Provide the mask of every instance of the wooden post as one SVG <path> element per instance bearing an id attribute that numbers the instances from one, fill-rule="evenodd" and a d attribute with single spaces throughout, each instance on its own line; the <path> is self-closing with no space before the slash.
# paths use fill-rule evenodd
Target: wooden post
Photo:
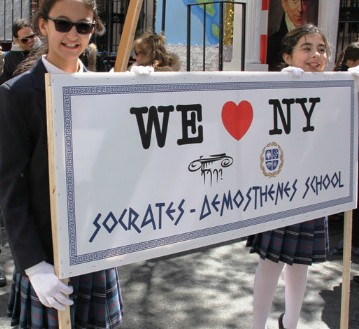
<path id="1" fill-rule="evenodd" d="M 53 128 L 52 105 L 51 82 L 49 72 L 45 76 L 46 100 L 47 131 L 48 137 L 48 150 L 49 172 L 50 204 L 51 212 L 52 234 L 53 242 L 54 264 L 55 274 L 58 275 L 59 263 L 58 247 L 57 220 L 56 209 L 57 209 L 55 192 L 56 194 L 55 173 L 55 157 L 54 144 L 53 135 L 54 137 Z M 58 315 L 59 329 L 71 329 L 70 307 L 67 306 L 64 311 L 58 311 Z M 64 278 L 62 281 L 67 285 L 69 280 Z"/>
<path id="2" fill-rule="evenodd" d="M 125 72 L 127 68 L 128 62 L 137 25 L 138 24 L 139 14 L 142 7 L 143 0 L 130 0 L 129 6 L 127 12 L 124 26 L 119 45 L 116 59 L 114 68 L 114 72 Z"/>
<path id="3" fill-rule="evenodd" d="M 351 210 L 344 213 L 344 225 L 343 248 L 343 264 L 342 285 L 341 306 L 341 310 L 340 329 L 349 329 L 349 312 L 350 290 L 350 281 L 351 259 L 351 253 L 352 231 L 352 210 Z"/>
<path id="4" fill-rule="evenodd" d="M 59 329 L 71 329 L 72 325 L 71 323 L 70 306 L 66 306 L 65 310 L 63 311 L 58 311 L 58 315 Z M 62 279 L 62 282 L 68 285 L 69 279 Z"/>

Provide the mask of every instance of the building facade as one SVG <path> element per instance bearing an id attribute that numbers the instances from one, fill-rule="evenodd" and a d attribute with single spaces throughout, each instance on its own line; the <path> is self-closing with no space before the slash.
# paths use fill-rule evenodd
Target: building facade
<path id="1" fill-rule="evenodd" d="M 281 8 L 281 0 L 238 0 L 225 1 L 209 0 L 205 2 L 201 0 L 144 0 L 137 28 L 138 33 L 149 29 L 154 30 L 158 33 L 164 33 L 170 47 L 184 57 L 188 55 L 187 47 L 194 48 L 192 55 L 199 56 L 205 60 L 223 61 L 223 70 L 259 70 L 264 71 L 268 69 L 266 61 L 267 42 L 271 27 L 270 22 L 271 12 Z M 349 42 L 358 40 L 359 26 L 359 0 L 309 0 L 315 4 L 315 22 L 326 34 L 332 47 L 332 56 L 328 70 L 333 66 L 337 55 Z M 110 57 L 116 57 L 130 0 L 97 0 L 100 15 L 108 31 L 104 36 L 93 38 L 99 52 L 106 54 Z M 12 22 L 19 17 L 27 18 L 31 20 L 42 0 L 0 0 L 0 42 L 4 50 L 10 49 L 12 36 L 11 31 Z M 190 18 L 191 28 L 187 27 Z M 217 51 L 218 55 L 213 56 L 213 52 Z M 201 49 L 210 49 L 207 53 Z M 204 65 L 198 69 L 207 69 Z M 184 69 L 186 58 L 183 58 Z"/>

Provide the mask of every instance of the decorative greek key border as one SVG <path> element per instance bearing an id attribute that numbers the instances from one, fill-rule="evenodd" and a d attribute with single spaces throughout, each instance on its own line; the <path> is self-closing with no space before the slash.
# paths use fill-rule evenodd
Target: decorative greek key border
<path id="1" fill-rule="evenodd" d="M 320 88 L 349 87 L 351 94 L 351 111 L 350 144 L 351 155 L 350 164 L 350 182 L 354 179 L 353 157 L 354 151 L 354 81 L 348 80 L 330 80 L 328 81 L 282 81 L 248 82 L 188 83 L 166 84 L 109 85 L 97 86 L 79 86 L 63 87 L 63 104 L 66 172 L 68 219 L 70 265 L 72 266 L 112 257 L 136 252 L 209 236 L 237 230 L 266 222 L 280 220 L 285 218 L 347 203 L 353 202 L 353 186 L 350 187 L 350 191 L 348 196 L 320 203 L 254 218 L 229 224 L 219 225 L 218 226 L 146 241 L 102 251 L 79 255 L 77 252 L 76 235 L 75 201 L 72 133 L 72 117 L 71 98 L 76 96 L 91 95 L 121 94 L 181 92 L 195 92 L 208 91 L 231 90 L 274 89 L 303 88 Z"/>

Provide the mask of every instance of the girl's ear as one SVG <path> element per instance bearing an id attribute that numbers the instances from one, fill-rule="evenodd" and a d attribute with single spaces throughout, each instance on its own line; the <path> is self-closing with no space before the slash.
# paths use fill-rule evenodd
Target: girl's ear
<path id="1" fill-rule="evenodd" d="M 40 33 L 44 36 L 47 36 L 48 34 L 47 30 L 48 28 L 48 21 L 43 18 L 40 18 L 38 24 L 39 29 Z"/>
<path id="2" fill-rule="evenodd" d="M 292 60 L 291 55 L 290 55 L 286 53 L 283 54 L 283 59 L 286 64 L 290 66 L 292 64 Z"/>

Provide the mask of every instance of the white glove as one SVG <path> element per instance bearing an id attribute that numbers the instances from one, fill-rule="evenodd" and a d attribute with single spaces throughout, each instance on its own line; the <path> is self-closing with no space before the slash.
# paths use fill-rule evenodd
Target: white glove
<path id="1" fill-rule="evenodd" d="M 64 310 L 65 306 L 72 305 L 73 301 L 67 296 L 73 292 L 73 288 L 64 284 L 54 273 L 54 267 L 50 264 L 43 261 L 25 270 L 25 272 L 28 276 L 31 283 L 41 303 L 47 307 L 52 307 L 58 310 Z"/>
<path id="2" fill-rule="evenodd" d="M 354 76 L 357 77 L 359 77 L 359 66 L 354 66 L 356 67 L 352 67 L 347 70 Z"/>
<path id="3" fill-rule="evenodd" d="M 300 68 L 292 66 L 289 66 L 284 68 L 280 71 L 283 72 L 289 72 L 291 73 L 293 77 L 298 78 L 302 76 L 304 72 L 304 70 Z"/>
<path id="4" fill-rule="evenodd" d="M 139 75 L 148 75 L 153 72 L 154 72 L 154 68 L 151 66 L 144 66 L 138 65 L 140 66 L 134 65 L 133 65 L 129 71 Z"/>

